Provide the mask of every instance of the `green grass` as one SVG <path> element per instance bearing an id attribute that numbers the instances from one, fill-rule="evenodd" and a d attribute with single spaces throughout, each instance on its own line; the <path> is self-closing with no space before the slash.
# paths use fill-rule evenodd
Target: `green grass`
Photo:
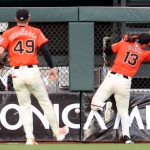
<path id="1" fill-rule="evenodd" d="M 150 144 L 119 144 L 88 144 L 83 144 L 79 143 L 81 144 L 46 144 L 32 145 L 16 144 L 0 144 L 0 150 L 149 150 L 150 148 Z"/>

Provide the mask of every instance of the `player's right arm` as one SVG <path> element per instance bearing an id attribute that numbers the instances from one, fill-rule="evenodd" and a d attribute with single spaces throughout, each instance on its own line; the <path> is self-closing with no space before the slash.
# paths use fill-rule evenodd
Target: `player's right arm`
<path id="1" fill-rule="evenodd" d="M 120 48 L 121 45 L 125 42 L 127 42 L 132 43 L 136 41 L 138 37 L 138 35 L 125 34 L 122 38 L 122 40 L 118 42 L 111 45 L 108 44 L 107 48 L 106 46 L 105 52 L 107 55 L 115 53 L 117 53 Z"/>
<path id="2" fill-rule="evenodd" d="M 108 55 L 114 54 L 118 52 L 117 51 L 119 50 L 120 47 L 120 44 L 122 41 L 115 43 L 111 45 L 107 45 L 105 49 L 105 54 Z"/>
<path id="3" fill-rule="evenodd" d="M 105 52 L 106 55 L 110 55 L 114 54 L 112 49 L 111 45 L 108 45 L 107 47 L 106 45 Z"/>

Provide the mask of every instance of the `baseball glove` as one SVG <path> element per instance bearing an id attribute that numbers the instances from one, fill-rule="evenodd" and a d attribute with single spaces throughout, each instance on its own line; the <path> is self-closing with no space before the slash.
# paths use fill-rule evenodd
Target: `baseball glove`
<path id="1" fill-rule="evenodd" d="M 125 34 L 124 36 L 123 34 L 122 40 L 126 41 L 127 42 L 131 42 L 131 43 L 136 41 L 138 39 L 138 35 L 132 34 Z"/>

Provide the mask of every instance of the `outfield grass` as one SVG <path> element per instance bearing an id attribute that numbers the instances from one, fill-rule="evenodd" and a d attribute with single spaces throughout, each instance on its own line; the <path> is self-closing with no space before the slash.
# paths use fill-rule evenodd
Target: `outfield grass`
<path id="1" fill-rule="evenodd" d="M 0 144 L 0 150 L 150 150 L 150 144 L 145 144 L 142 143 L 138 144 L 47 144 L 31 145 L 32 146 L 21 144 Z"/>

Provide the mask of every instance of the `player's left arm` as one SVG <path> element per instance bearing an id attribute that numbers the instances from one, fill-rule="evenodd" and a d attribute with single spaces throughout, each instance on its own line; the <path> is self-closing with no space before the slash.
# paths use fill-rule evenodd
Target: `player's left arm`
<path id="1" fill-rule="evenodd" d="M 38 31 L 38 38 L 37 45 L 40 49 L 41 52 L 45 59 L 47 63 L 50 68 L 49 74 L 51 79 L 54 80 L 56 80 L 58 78 L 57 71 L 53 64 L 52 60 L 51 55 L 48 48 L 48 43 L 47 45 L 48 40 L 44 35 L 40 29 Z"/>
<path id="2" fill-rule="evenodd" d="M 49 75 L 50 73 L 50 77 L 52 80 L 56 80 L 58 78 L 57 71 L 53 64 L 50 52 L 49 53 L 48 45 L 49 44 L 45 43 L 44 44 L 40 46 L 40 51 L 44 57 L 47 63 L 50 68 Z"/>

